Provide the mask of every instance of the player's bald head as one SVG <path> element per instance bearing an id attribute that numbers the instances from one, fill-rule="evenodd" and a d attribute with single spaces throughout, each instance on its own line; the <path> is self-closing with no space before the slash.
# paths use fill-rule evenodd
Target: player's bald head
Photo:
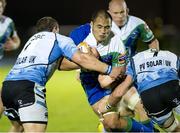
<path id="1" fill-rule="evenodd" d="M 0 0 L 0 1 L 2 4 L 3 8 L 5 8 L 6 4 L 6 0 Z"/>
<path id="2" fill-rule="evenodd" d="M 127 7 L 125 0 L 111 0 L 109 3 L 109 10 L 113 8 L 114 6 L 118 5 L 125 6 L 126 9 Z"/>

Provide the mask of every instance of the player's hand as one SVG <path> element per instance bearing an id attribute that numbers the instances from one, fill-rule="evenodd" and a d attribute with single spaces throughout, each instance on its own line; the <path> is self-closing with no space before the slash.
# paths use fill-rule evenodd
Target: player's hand
<path id="1" fill-rule="evenodd" d="M 114 80 L 121 78 L 125 73 L 125 69 L 126 70 L 125 66 L 123 67 L 121 67 L 121 71 L 119 73 L 119 67 L 112 67 L 112 70 L 110 74 L 108 75 Z"/>
<path id="2" fill-rule="evenodd" d="M 16 49 L 16 45 L 12 39 L 10 38 L 8 38 L 6 42 L 3 46 L 4 50 L 7 51 L 15 50 Z"/>

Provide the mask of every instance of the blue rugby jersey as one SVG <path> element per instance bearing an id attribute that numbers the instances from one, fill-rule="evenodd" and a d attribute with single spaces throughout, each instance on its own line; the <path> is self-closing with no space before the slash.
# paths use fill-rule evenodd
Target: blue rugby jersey
<path id="1" fill-rule="evenodd" d="M 147 50 L 142 52 L 141 52 L 135 55 L 130 62 L 129 62 L 127 71 L 126 73 L 132 77 L 133 77 L 134 82 L 139 93 L 140 93 L 147 90 L 166 82 L 170 81 L 171 80 L 179 80 L 179 78 L 178 73 L 180 68 L 179 61 L 180 61 L 176 55 L 168 51 L 165 51 L 161 50 L 157 53 L 156 54 L 150 49 Z"/>
<path id="2" fill-rule="evenodd" d="M 5 80 L 29 80 L 37 83 L 44 86 L 48 80 L 54 72 L 55 71 L 58 59 L 64 56 L 68 58 L 69 59 L 71 59 L 74 53 L 78 50 L 71 38 L 58 34 L 56 34 L 52 32 L 41 32 L 32 36 L 27 42 L 18 57 L 15 64 L 7 76 Z"/>

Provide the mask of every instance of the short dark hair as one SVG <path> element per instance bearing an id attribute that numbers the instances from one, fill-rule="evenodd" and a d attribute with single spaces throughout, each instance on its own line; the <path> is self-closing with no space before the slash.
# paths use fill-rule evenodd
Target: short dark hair
<path id="1" fill-rule="evenodd" d="M 2 5 L 4 9 L 5 8 L 7 3 L 6 4 L 6 0 L 0 0 L 1 3 L 2 1 Z"/>
<path id="2" fill-rule="evenodd" d="M 44 31 L 50 31 L 51 32 L 55 26 L 56 27 L 59 26 L 59 25 L 56 19 L 55 19 L 51 17 L 47 17 L 49 16 L 45 17 L 44 17 L 38 20 L 36 24 L 36 28 L 37 32 Z"/>
<path id="3" fill-rule="evenodd" d="M 112 22 L 112 17 L 111 16 L 107 11 L 103 9 L 98 9 L 100 10 L 95 11 L 92 16 L 91 19 L 92 23 L 93 22 L 99 17 L 103 17 L 107 19 L 109 19 L 107 18 L 111 19 Z"/>

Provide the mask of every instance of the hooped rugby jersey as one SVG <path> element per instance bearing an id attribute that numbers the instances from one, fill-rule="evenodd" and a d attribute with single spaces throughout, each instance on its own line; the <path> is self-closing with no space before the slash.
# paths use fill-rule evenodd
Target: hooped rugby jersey
<path id="1" fill-rule="evenodd" d="M 179 59 L 175 54 L 168 51 L 164 51 L 160 50 L 159 52 L 155 52 L 151 50 L 153 49 L 148 49 L 148 50 L 141 52 L 135 55 L 130 62 L 129 62 L 127 71 L 127 75 L 131 75 L 133 78 L 134 82 L 137 87 L 138 92 L 140 93 L 151 88 L 159 85 L 163 83 L 167 82 L 171 80 L 179 80 L 178 71 L 179 73 L 180 66 Z"/>
<path id="2" fill-rule="evenodd" d="M 41 85 L 45 85 L 47 81 L 55 71 L 57 62 L 60 57 L 64 56 L 68 58 L 69 59 L 71 59 L 73 55 L 77 50 L 77 48 L 72 39 L 62 35 L 53 33 L 54 32 L 41 32 L 32 36 L 27 42 L 18 57 L 15 64 L 9 73 L 5 80 L 29 80 L 37 83 Z"/>

